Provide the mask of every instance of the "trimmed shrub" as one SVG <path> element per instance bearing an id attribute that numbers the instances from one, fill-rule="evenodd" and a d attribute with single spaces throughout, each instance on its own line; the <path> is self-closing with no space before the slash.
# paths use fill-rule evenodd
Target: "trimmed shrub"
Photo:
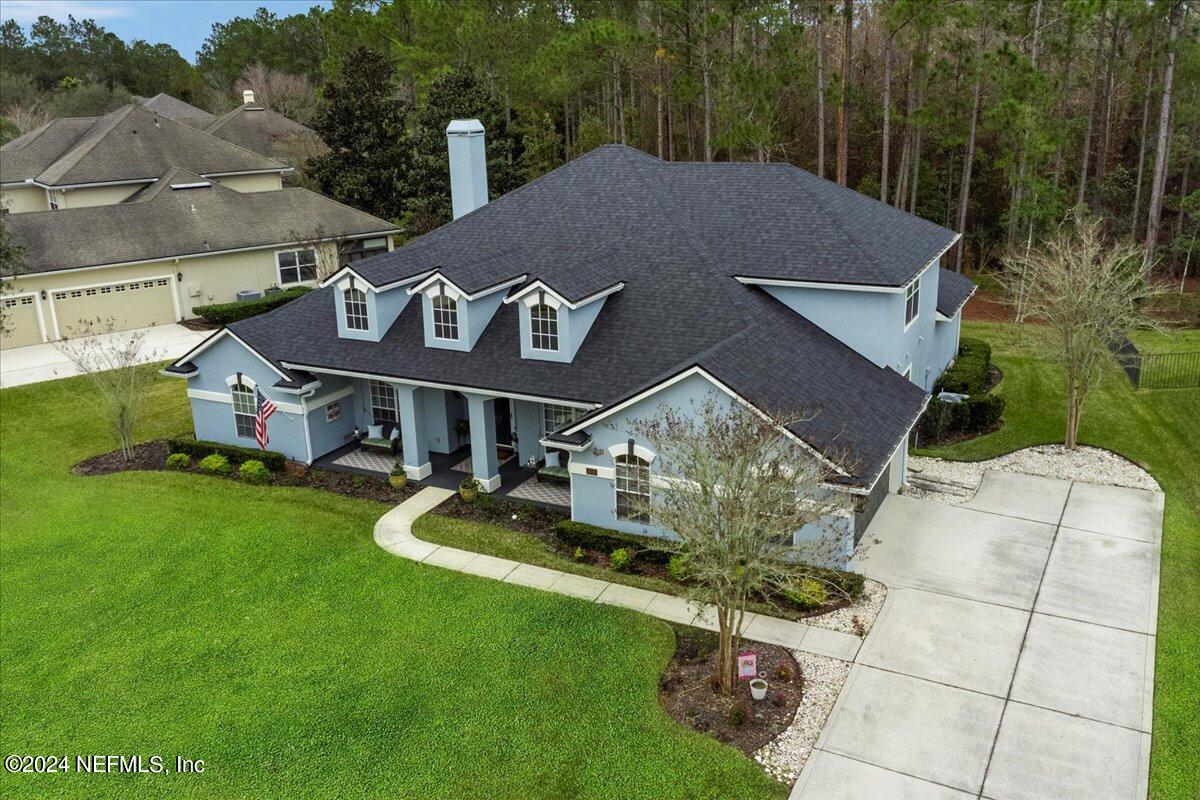
<path id="1" fill-rule="evenodd" d="M 225 456 L 231 464 L 241 464 L 250 460 L 260 461 L 270 471 L 283 471 L 285 458 L 281 453 L 246 448 L 214 442 L 187 438 L 167 440 L 168 448 L 171 453 L 184 453 L 194 458 L 202 458 L 215 453 Z"/>
<path id="2" fill-rule="evenodd" d="M 629 569 L 632 559 L 631 550 L 626 548 L 619 548 L 612 551 L 610 555 L 610 564 L 612 569 L 617 572 L 623 572 Z"/>
<path id="3" fill-rule="evenodd" d="M 963 394 L 978 394 L 984 391 L 991 365 L 991 346 L 983 340 L 968 337 L 960 339 L 960 348 L 954 364 L 943 373 L 934 386 L 933 391 L 935 395 L 941 391 L 945 391 Z"/>
<path id="4" fill-rule="evenodd" d="M 198 465 L 201 471 L 209 474 L 218 475 L 228 475 L 233 471 L 230 462 L 225 456 L 214 453 L 203 458 Z"/>
<path id="5" fill-rule="evenodd" d="M 172 453 L 166 458 L 165 467 L 170 470 L 186 470 L 190 465 L 190 456 L 185 453 Z"/>
<path id="6" fill-rule="evenodd" d="M 803 578 L 792 589 L 783 591 L 784 596 L 794 605 L 802 611 L 815 611 L 824 605 L 828 598 L 827 591 L 823 583 L 813 578 Z"/>
<path id="7" fill-rule="evenodd" d="M 213 324 L 224 325 L 261 314 L 286 304 L 312 291 L 311 287 L 300 286 L 263 296 L 258 300 L 197 306 L 192 308 L 192 313 Z"/>
<path id="8" fill-rule="evenodd" d="M 965 404 L 967 414 L 966 431 L 972 433 L 978 433 L 989 429 L 998 424 L 1001 419 L 1005 405 L 1005 398 L 991 393 L 969 397 Z"/>
<path id="9" fill-rule="evenodd" d="M 682 583 L 686 581 L 688 577 L 686 556 L 681 555 L 675 555 L 670 557 L 666 567 L 669 576 L 674 580 Z"/>
<path id="10" fill-rule="evenodd" d="M 611 554 L 614 550 L 624 548 L 636 551 L 639 559 L 651 563 L 668 564 L 671 554 L 661 548 L 661 540 L 654 537 L 640 536 L 569 520 L 562 520 L 554 526 L 555 533 L 560 542 L 573 546 L 599 550 Z"/>
<path id="11" fill-rule="evenodd" d="M 271 477 L 270 472 L 261 461 L 255 460 L 249 460 L 242 463 L 238 471 L 239 478 L 248 483 L 256 485 L 260 485 L 268 483 Z"/>

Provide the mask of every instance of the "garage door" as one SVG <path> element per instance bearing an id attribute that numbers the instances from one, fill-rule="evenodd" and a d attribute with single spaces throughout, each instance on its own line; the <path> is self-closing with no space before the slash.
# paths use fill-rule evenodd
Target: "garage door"
<path id="1" fill-rule="evenodd" d="M 106 329 L 111 321 L 113 330 L 122 330 L 176 322 L 170 279 L 163 278 L 130 282 L 83 289 L 67 289 L 53 292 L 54 308 L 61 336 L 70 336 L 72 329 L 78 331 L 87 327 L 80 321 L 92 321 L 97 329 Z"/>
<path id="2" fill-rule="evenodd" d="M 0 349 L 9 348 L 41 343 L 42 339 L 38 323 L 35 301 L 33 295 L 15 298 L 7 298 L 2 301 L 3 307 L 4 327 L 9 333 L 0 336 Z"/>

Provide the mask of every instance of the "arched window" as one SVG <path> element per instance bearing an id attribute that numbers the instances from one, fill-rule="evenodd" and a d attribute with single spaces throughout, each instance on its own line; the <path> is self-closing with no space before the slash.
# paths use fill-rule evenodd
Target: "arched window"
<path id="1" fill-rule="evenodd" d="M 433 327 L 433 334 L 435 338 L 445 340 L 457 340 L 459 336 L 457 308 L 457 301 L 448 296 L 443 294 L 432 299 Z"/>
<path id="2" fill-rule="evenodd" d="M 618 519 L 632 522 L 645 523 L 650 521 L 645 508 L 650 498 L 650 462 L 630 453 L 615 456 L 616 515 Z"/>
<path id="3" fill-rule="evenodd" d="M 351 287 L 344 292 L 344 301 L 346 328 L 353 330 L 368 330 L 369 326 L 365 293 L 357 288 Z"/>
<path id="4" fill-rule="evenodd" d="M 543 350 L 554 351 L 558 350 L 558 330 L 557 309 L 543 303 L 539 303 L 530 308 L 531 347 L 535 350 Z"/>
<path id="5" fill-rule="evenodd" d="M 254 392 L 250 387 L 242 383 L 233 383 L 230 388 L 231 392 L 233 411 L 237 436 L 245 438 L 255 438 L 256 403 Z"/>

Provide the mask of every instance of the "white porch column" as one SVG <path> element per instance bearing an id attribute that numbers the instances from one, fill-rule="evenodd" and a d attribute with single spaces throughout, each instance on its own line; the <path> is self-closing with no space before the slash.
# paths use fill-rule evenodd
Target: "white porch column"
<path id="1" fill-rule="evenodd" d="M 496 446 L 495 399 L 490 397 L 468 393 L 464 393 L 468 401 L 471 453 L 474 477 L 480 483 L 482 491 L 491 492 L 499 488 L 501 483 Z"/>
<path id="2" fill-rule="evenodd" d="M 425 420 L 423 391 L 417 387 L 402 385 L 395 385 L 395 389 L 400 423 L 403 462 L 406 475 L 411 480 L 420 480 L 430 476 L 432 469 L 423 428 Z"/>

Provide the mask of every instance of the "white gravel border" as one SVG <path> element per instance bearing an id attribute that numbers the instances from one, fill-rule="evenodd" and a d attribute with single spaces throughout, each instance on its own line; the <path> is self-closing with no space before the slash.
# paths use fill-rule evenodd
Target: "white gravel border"
<path id="1" fill-rule="evenodd" d="M 841 660 L 800 651 L 792 651 L 804 680 L 802 700 L 791 725 L 777 737 L 754 753 L 754 758 L 769 775 L 789 785 L 794 784 L 801 772 L 848 676 L 852 664 Z"/>
<path id="2" fill-rule="evenodd" d="M 801 621 L 809 626 L 865 637 L 872 627 L 883 605 L 887 590 L 883 583 L 866 578 L 862 594 L 849 606 L 817 616 L 805 618 Z M 854 621 L 857 617 L 861 627 L 856 631 Z"/>
<path id="3" fill-rule="evenodd" d="M 909 478 L 931 480 L 951 484 L 946 491 L 935 491 L 911 485 L 905 487 L 904 494 L 922 499 L 949 504 L 957 504 L 971 500 L 986 470 L 995 470 L 1085 482 L 1159 491 L 1160 487 L 1151 475 L 1136 464 L 1113 452 L 1095 447 L 1079 446 L 1073 451 L 1061 445 L 1046 445 L 1027 448 L 992 459 L 974 462 L 950 461 L 931 457 L 910 456 L 908 460 Z"/>

